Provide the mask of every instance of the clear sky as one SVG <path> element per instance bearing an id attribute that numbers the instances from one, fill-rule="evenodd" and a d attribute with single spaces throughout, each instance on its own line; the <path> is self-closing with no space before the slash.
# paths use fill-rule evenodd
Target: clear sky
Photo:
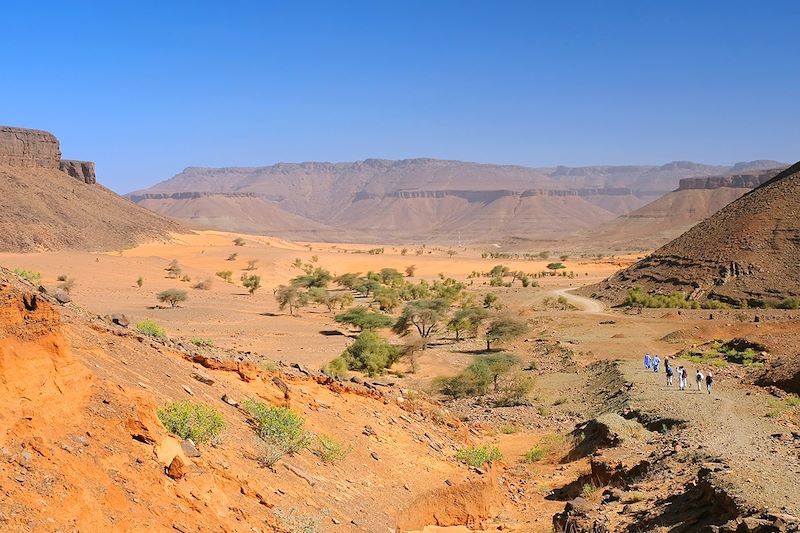
<path id="1" fill-rule="evenodd" d="M 243 166 L 302 161 L 345 161 L 374 157 L 390 158 L 431 157 L 533 166 L 644 163 L 684 160 L 717 163 L 766 158 L 792 162 L 800 159 L 800 1 L 622 1 L 380 0 L 364 1 L 69 2 L 40 0 L 36 2 L 2 2 L 0 22 L 0 124 L 46 129 L 60 137 L 65 157 L 96 160 L 100 181 L 122 193 L 168 178 L 188 166 Z"/>

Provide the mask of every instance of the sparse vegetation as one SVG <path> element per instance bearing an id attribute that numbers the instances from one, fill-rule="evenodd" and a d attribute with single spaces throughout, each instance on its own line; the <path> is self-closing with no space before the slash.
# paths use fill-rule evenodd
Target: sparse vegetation
<path id="1" fill-rule="evenodd" d="M 136 324 L 136 330 L 142 334 L 148 336 L 153 337 L 162 338 L 166 337 L 166 333 L 164 329 L 154 321 L 150 319 L 143 319 Z"/>
<path id="2" fill-rule="evenodd" d="M 261 287 L 261 276 L 254 274 L 249 274 L 243 273 L 240 279 L 243 285 L 248 291 L 252 296 L 255 291 Z"/>
<path id="3" fill-rule="evenodd" d="M 257 259 L 251 259 L 247 261 L 247 265 L 245 269 L 245 270 L 250 271 L 255 270 L 259 267 L 257 267 L 258 261 Z"/>
<path id="4" fill-rule="evenodd" d="M 486 333 L 486 350 L 489 351 L 493 342 L 503 342 L 514 339 L 523 335 L 528 331 L 527 325 L 523 322 L 510 318 L 497 318 L 490 323 Z"/>
<path id="5" fill-rule="evenodd" d="M 441 376 L 435 380 L 440 390 L 445 395 L 457 398 L 487 395 L 492 386 L 496 393 L 500 390 L 500 378 L 511 370 L 518 360 L 513 354 L 503 353 L 478 356 L 473 359 L 472 363 L 458 374 L 450 377 Z"/>
<path id="6" fill-rule="evenodd" d="M 494 446 L 485 445 L 478 447 L 468 447 L 460 449 L 456 454 L 456 459 L 461 462 L 473 467 L 479 468 L 491 462 L 502 458 L 502 454 L 498 448 Z"/>
<path id="7" fill-rule="evenodd" d="M 410 265 L 405 268 L 405 273 L 406 277 L 414 277 L 415 274 L 417 269 L 416 265 Z"/>
<path id="8" fill-rule="evenodd" d="M 352 445 L 346 445 L 331 437 L 323 434 L 317 436 L 316 443 L 313 452 L 320 457 L 323 462 L 328 464 L 337 462 L 343 460 L 352 450 Z"/>
<path id="9" fill-rule="evenodd" d="M 307 305 L 309 300 L 307 292 L 301 290 L 297 287 L 292 285 L 281 285 L 276 288 L 274 295 L 280 310 L 284 310 L 287 306 L 289 309 L 289 314 L 294 316 L 296 310 Z"/>
<path id="10" fill-rule="evenodd" d="M 372 376 L 382 373 L 396 362 L 400 355 L 400 349 L 373 331 L 367 330 L 359 334 L 357 338 L 340 356 L 347 364 L 348 369 L 360 371 Z"/>
<path id="11" fill-rule="evenodd" d="M 189 341 L 194 345 L 200 347 L 213 347 L 216 345 L 212 339 L 203 337 L 194 337 Z"/>
<path id="12" fill-rule="evenodd" d="M 34 285 L 40 285 L 42 276 L 40 272 L 25 269 L 15 268 L 14 270 L 14 274 L 21 278 L 22 278 Z"/>
<path id="13" fill-rule="evenodd" d="M 169 278 L 174 279 L 179 279 L 182 274 L 182 269 L 178 263 L 177 259 L 173 259 L 165 269 Z"/>
<path id="14" fill-rule="evenodd" d="M 173 402 L 157 410 L 157 416 L 166 429 L 170 432 L 184 439 L 190 439 L 198 444 L 212 442 L 218 438 L 225 425 L 225 421 L 221 414 L 213 408 L 187 400 Z"/>
<path id="15" fill-rule="evenodd" d="M 339 356 L 332 360 L 326 365 L 322 369 L 323 373 L 331 377 L 336 378 L 346 378 L 348 374 L 348 366 L 347 362 L 343 357 Z"/>
<path id="16" fill-rule="evenodd" d="M 702 303 L 694 300 L 687 300 L 685 295 L 677 290 L 669 295 L 657 294 L 649 294 L 639 287 L 637 287 L 629 290 L 622 306 L 633 307 L 658 308 L 709 309 L 724 309 L 732 307 L 727 304 L 713 300 L 708 300 Z"/>
<path id="17" fill-rule="evenodd" d="M 238 253 L 233 253 L 229 255 L 226 260 L 229 261 L 234 261 L 237 259 L 238 255 Z"/>
<path id="18" fill-rule="evenodd" d="M 483 301 L 483 307 L 487 309 L 491 308 L 496 305 L 498 298 L 496 294 L 490 292 L 485 295 Z"/>
<path id="19" fill-rule="evenodd" d="M 233 273 L 232 271 L 218 271 L 220 272 L 216 272 L 216 276 L 219 277 L 229 283 L 233 283 L 232 277 Z"/>
<path id="20" fill-rule="evenodd" d="M 333 319 L 338 323 L 349 324 L 356 327 L 360 330 L 369 330 L 387 327 L 391 326 L 395 322 L 391 317 L 382 313 L 374 312 L 363 306 L 358 306 L 350 309 L 343 313 L 336 315 Z"/>
<path id="21" fill-rule="evenodd" d="M 142 287 L 144 282 L 144 278 L 141 276 L 139 276 L 136 281 L 136 284 L 138 288 L 140 288 Z"/>
<path id="22" fill-rule="evenodd" d="M 242 408 L 250 415 L 252 423 L 260 439 L 272 447 L 272 451 L 282 452 L 281 456 L 287 454 L 293 454 L 311 446 L 314 435 L 304 429 L 305 420 L 301 415 L 286 407 L 277 407 L 268 405 L 259 400 L 248 399 L 242 402 Z"/>
<path id="23" fill-rule="evenodd" d="M 192 286 L 193 289 L 202 290 L 210 290 L 213 285 L 213 279 L 209 278 L 206 279 L 198 282 Z"/>
<path id="24" fill-rule="evenodd" d="M 448 301 L 442 297 L 436 299 L 409 301 L 392 329 L 399 335 L 407 335 L 409 331 L 412 327 L 416 329 L 422 339 L 427 339 L 438 330 L 448 310 L 449 306 Z"/>
<path id="25" fill-rule="evenodd" d="M 545 457 L 547 452 L 544 449 L 537 446 L 534 446 L 523 455 L 523 461 L 527 463 L 534 463 L 539 461 Z"/>
<path id="26" fill-rule="evenodd" d="M 240 247 L 245 245 L 245 241 L 242 237 L 238 237 L 233 240 L 233 244 Z"/>
<path id="27" fill-rule="evenodd" d="M 172 288 L 174 289 L 167 289 L 158 293 L 157 296 L 158 301 L 162 303 L 169 303 L 172 308 L 177 307 L 178 303 L 186 301 L 188 298 L 187 292 L 183 290 Z"/>

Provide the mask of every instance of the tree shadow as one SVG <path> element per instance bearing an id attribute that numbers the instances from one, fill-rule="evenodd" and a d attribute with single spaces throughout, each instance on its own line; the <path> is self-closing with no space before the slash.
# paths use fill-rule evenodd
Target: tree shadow
<path id="1" fill-rule="evenodd" d="M 319 333 L 324 336 L 347 336 L 346 334 L 338 330 L 320 330 Z"/>

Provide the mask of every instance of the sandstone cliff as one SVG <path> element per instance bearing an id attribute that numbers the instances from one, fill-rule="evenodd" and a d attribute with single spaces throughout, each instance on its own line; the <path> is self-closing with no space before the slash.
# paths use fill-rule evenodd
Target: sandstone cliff
<path id="1" fill-rule="evenodd" d="M 62 160 L 58 139 L 48 132 L 10 127 L 0 126 L 0 251 L 33 251 L 68 248 L 91 250 L 108 250 L 129 247 L 145 240 L 167 238 L 169 232 L 182 230 L 179 224 L 138 206 L 96 183 L 95 164 L 88 161 Z"/>
<path id="2" fill-rule="evenodd" d="M 4 165 L 22 168 L 58 168 L 61 157 L 60 146 L 58 141 L 54 135 L 44 131 L 4 126 L 0 126 L 0 165 Z"/>

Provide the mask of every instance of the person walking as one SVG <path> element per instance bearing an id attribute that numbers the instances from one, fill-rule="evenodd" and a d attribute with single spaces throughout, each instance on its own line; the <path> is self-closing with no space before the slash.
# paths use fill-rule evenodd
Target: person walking
<path id="1" fill-rule="evenodd" d="M 665 363 L 665 371 L 667 383 L 667 386 L 672 386 L 673 384 L 673 373 L 674 375 L 673 368 L 667 363 Z"/>
<path id="2" fill-rule="evenodd" d="M 679 389 L 683 392 L 686 388 L 686 379 L 687 377 L 685 368 L 682 365 L 678 367 Z"/>
<path id="3" fill-rule="evenodd" d="M 649 353 L 646 353 L 644 357 L 644 365 L 645 369 L 649 370 L 651 367 L 651 357 Z"/>
<path id="4" fill-rule="evenodd" d="M 697 390 L 701 392 L 701 386 L 704 379 L 704 376 L 700 369 L 697 369 L 695 378 L 696 380 Z"/>
<path id="5" fill-rule="evenodd" d="M 660 363 L 660 359 L 658 354 L 655 354 L 655 355 L 652 362 L 653 370 L 654 373 L 657 373 Z"/>
<path id="6" fill-rule="evenodd" d="M 708 394 L 711 394 L 713 382 L 713 375 L 711 371 L 709 370 L 706 375 L 706 385 Z"/>

